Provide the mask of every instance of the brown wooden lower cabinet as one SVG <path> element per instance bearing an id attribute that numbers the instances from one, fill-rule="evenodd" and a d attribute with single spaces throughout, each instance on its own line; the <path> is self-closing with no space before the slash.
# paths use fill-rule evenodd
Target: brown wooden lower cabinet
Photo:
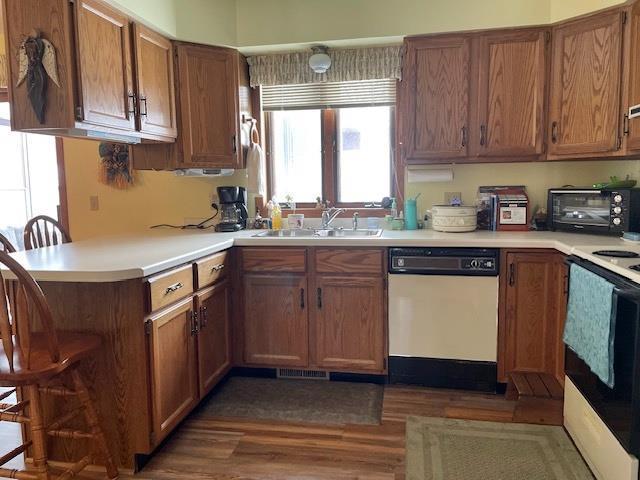
<path id="1" fill-rule="evenodd" d="M 564 346 L 562 340 L 567 298 L 567 268 L 564 262 L 564 255 L 554 250 L 503 250 L 501 259 L 499 321 L 498 376 L 500 381 L 505 382 L 509 372 L 515 371 L 526 372 L 544 372 L 554 375 L 563 385 L 564 379 Z"/>
<path id="2" fill-rule="evenodd" d="M 382 277 L 358 276 L 331 276 L 321 275 L 316 277 L 317 299 L 315 318 L 315 332 L 316 360 L 319 367 L 328 369 L 355 370 L 369 370 L 380 373 L 384 368 L 385 297 L 384 281 Z"/>
<path id="3" fill-rule="evenodd" d="M 154 442 L 159 442 L 189 413 L 199 400 L 196 355 L 196 340 L 194 328 L 193 301 L 190 297 L 148 318 L 149 343 L 151 374 L 151 390 Z"/>
<path id="4" fill-rule="evenodd" d="M 292 367 L 379 374 L 386 372 L 386 302 L 384 249 L 348 248 L 333 249 L 243 248 L 241 252 L 243 271 L 243 302 L 242 337 L 243 361 L 247 366 Z"/>
<path id="5" fill-rule="evenodd" d="M 249 364 L 280 366 L 307 367 L 308 363 L 308 320 L 307 281 L 306 276 L 295 274 L 246 274 L 243 281 L 244 301 L 244 361 Z"/>

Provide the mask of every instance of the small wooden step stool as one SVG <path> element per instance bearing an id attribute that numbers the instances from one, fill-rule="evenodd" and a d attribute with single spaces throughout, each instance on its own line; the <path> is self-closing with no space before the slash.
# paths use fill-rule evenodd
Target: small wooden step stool
<path id="1" fill-rule="evenodd" d="M 519 400 L 525 397 L 533 397 L 554 400 L 562 400 L 564 391 L 559 382 L 551 375 L 547 373 L 529 372 L 511 372 L 508 376 L 508 381 L 506 395 L 507 400 Z"/>
<path id="2" fill-rule="evenodd" d="M 517 401 L 514 412 L 513 422 L 553 425 L 563 425 L 563 387 L 553 376 L 547 373 L 533 372 L 510 372 L 508 376 L 508 381 L 505 399 Z"/>

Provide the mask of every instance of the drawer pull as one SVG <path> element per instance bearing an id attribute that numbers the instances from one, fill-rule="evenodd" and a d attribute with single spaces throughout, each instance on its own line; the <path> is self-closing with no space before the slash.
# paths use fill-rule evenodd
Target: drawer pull
<path id="1" fill-rule="evenodd" d="M 322 290 L 321 288 L 317 288 L 317 308 L 320 309 L 322 308 Z"/>
<path id="2" fill-rule="evenodd" d="M 217 264 L 219 265 L 215 265 L 211 268 L 211 272 L 218 272 L 224 269 L 225 267 L 225 265 L 223 264 Z"/>
<path id="3" fill-rule="evenodd" d="M 171 293 L 173 293 L 181 289 L 184 285 L 180 282 L 179 282 L 177 283 L 176 283 L 167 287 L 165 293 L 165 295 L 167 295 Z"/>

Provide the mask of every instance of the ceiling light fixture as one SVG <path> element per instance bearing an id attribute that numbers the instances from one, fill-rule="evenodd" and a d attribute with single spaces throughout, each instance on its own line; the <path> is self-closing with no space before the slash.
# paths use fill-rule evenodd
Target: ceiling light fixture
<path id="1" fill-rule="evenodd" d="M 331 59 L 327 52 L 329 47 L 323 46 L 312 46 L 313 56 L 312 54 L 309 59 L 309 65 L 312 70 L 318 74 L 322 74 L 327 72 L 331 65 Z"/>

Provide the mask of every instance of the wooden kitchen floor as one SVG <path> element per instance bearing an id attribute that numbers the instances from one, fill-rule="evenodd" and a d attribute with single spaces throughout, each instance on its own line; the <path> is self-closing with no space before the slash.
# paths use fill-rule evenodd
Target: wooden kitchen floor
<path id="1" fill-rule="evenodd" d="M 141 473 L 134 476 L 123 474 L 120 479 L 159 480 L 192 479 L 241 480 L 249 479 L 386 480 L 404 480 L 404 448 L 405 422 L 407 415 L 446 417 L 505 422 L 522 422 L 552 424 L 562 424 L 561 406 L 533 401 L 524 405 L 505 400 L 503 396 L 458 391 L 409 387 L 389 386 L 385 388 L 382 425 L 376 426 L 349 425 L 343 426 L 332 426 L 204 417 L 197 409 L 168 440 Z M 0 421 L 0 455 L 17 445 L 19 431 Z M 105 478 L 98 475 L 82 478 Z"/>

